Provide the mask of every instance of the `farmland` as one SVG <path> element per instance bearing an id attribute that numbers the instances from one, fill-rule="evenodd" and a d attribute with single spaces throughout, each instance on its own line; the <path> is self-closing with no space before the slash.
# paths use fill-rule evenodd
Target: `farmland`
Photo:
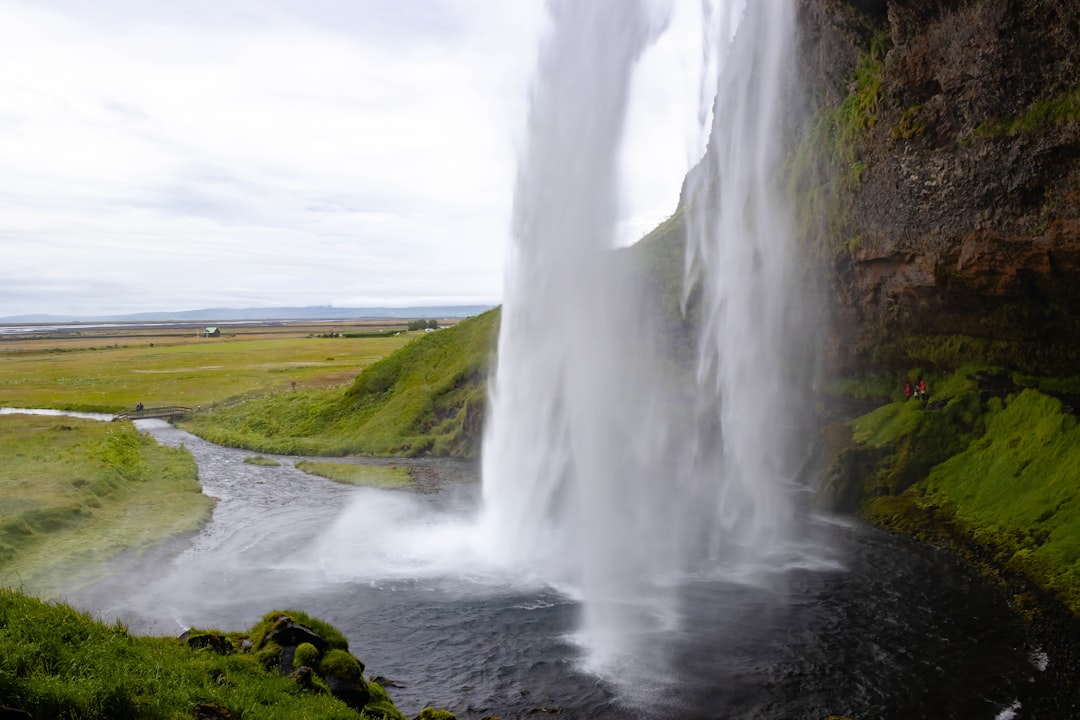
<path id="1" fill-rule="evenodd" d="M 407 332 L 404 320 L 332 322 L 268 322 L 220 326 L 221 336 L 205 337 L 203 326 L 191 324 L 165 326 L 133 325 L 82 328 L 77 326 L 0 336 L 0 406 L 50 408 L 111 413 L 136 406 L 180 405 L 204 408 L 236 400 L 275 393 L 323 388 L 349 383 L 368 365 L 402 347 L 422 333 Z"/>

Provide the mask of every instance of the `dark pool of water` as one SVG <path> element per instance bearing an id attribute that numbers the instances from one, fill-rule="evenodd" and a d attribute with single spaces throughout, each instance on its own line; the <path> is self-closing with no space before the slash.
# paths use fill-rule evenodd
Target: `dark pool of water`
<path id="1" fill-rule="evenodd" d="M 243 464 L 246 453 L 220 448 L 162 424 L 145 423 L 162 442 L 186 445 L 196 456 L 206 492 L 220 499 L 213 521 L 185 550 L 130 564 L 128 570 L 74 597 L 76 603 L 105 615 L 121 617 L 136 631 L 170 634 L 190 625 L 242 630 L 272 608 L 297 607 L 341 627 L 370 673 L 393 680 L 390 692 L 405 713 L 414 717 L 426 704 L 446 708 L 462 718 L 548 716 L 564 718 L 825 718 L 832 714 L 863 718 L 1000 719 L 1034 717 L 1042 697 L 1054 692 L 1044 668 L 1049 659 L 1031 644 L 999 593 L 943 553 L 848 522 L 821 521 L 840 565 L 788 571 L 775 582 L 757 585 L 702 578 L 682 582 L 678 621 L 669 631 L 644 640 L 641 653 L 604 677 L 582 670 L 585 657 L 575 638 L 581 606 L 574 599 L 530 579 L 458 562 L 453 517 L 467 515 L 477 496 L 475 485 L 455 483 L 449 491 L 401 499 L 406 494 L 341 486 L 302 474 L 286 462 L 278 469 Z"/>

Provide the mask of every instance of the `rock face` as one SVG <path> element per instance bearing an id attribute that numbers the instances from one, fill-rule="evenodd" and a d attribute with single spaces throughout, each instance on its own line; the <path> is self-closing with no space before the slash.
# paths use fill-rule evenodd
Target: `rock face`
<path id="1" fill-rule="evenodd" d="M 1007 0 L 848 2 L 841 0 L 800 0 L 801 53 L 811 112 L 823 114 L 851 111 L 841 120 L 856 131 L 840 139 L 838 170 L 848 175 L 833 197 L 835 221 L 826 229 L 828 254 L 820 262 L 829 273 L 831 358 L 841 372 L 935 361 L 924 351 L 948 335 L 996 341 L 989 360 L 1046 373 L 1062 372 L 1080 358 L 1080 84 L 1080 3 L 1051 0 Z"/>

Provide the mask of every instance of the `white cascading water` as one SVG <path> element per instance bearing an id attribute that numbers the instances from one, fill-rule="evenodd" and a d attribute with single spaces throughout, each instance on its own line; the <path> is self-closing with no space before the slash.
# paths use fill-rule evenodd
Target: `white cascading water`
<path id="1" fill-rule="evenodd" d="M 776 137 L 793 33 L 791 0 L 753 0 L 740 11 L 730 3 L 713 8 L 713 17 L 742 17 L 733 41 L 729 30 L 703 33 L 724 39 L 725 47 L 714 49 L 720 66 L 708 152 L 688 180 L 681 209 L 687 230 L 686 279 L 699 290 L 685 299 L 700 323 L 694 368 L 681 367 L 662 339 L 654 288 L 634 251 L 616 250 L 617 161 L 634 63 L 658 30 L 650 25 L 646 6 L 623 0 L 567 0 L 551 4 L 551 30 L 542 50 L 530 108 L 528 146 L 520 164 L 496 370 L 483 450 L 484 510 L 481 542 L 504 562 L 579 593 L 583 602 L 583 640 L 596 667 L 611 666 L 656 632 L 677 627 L 679 583 L 691 576 L 726 574 L 744 583 L 783 554 L 798 524 L 790 448 L 796 446 L 790 407 L 799 393 L 791 348 L 797 334 L 790 233 L 783 205 L 773 192 L 781 153 Z"/>

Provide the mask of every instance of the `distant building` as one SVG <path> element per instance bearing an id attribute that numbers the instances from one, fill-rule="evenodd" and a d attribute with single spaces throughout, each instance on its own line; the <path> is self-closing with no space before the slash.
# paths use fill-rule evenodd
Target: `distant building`
<path id="1" fill-rule="evenodd" d="M 206 327 L 204 331 L 204 337 L 217 337 L 221 335 L 221 330 L 217 327 Z"/>

